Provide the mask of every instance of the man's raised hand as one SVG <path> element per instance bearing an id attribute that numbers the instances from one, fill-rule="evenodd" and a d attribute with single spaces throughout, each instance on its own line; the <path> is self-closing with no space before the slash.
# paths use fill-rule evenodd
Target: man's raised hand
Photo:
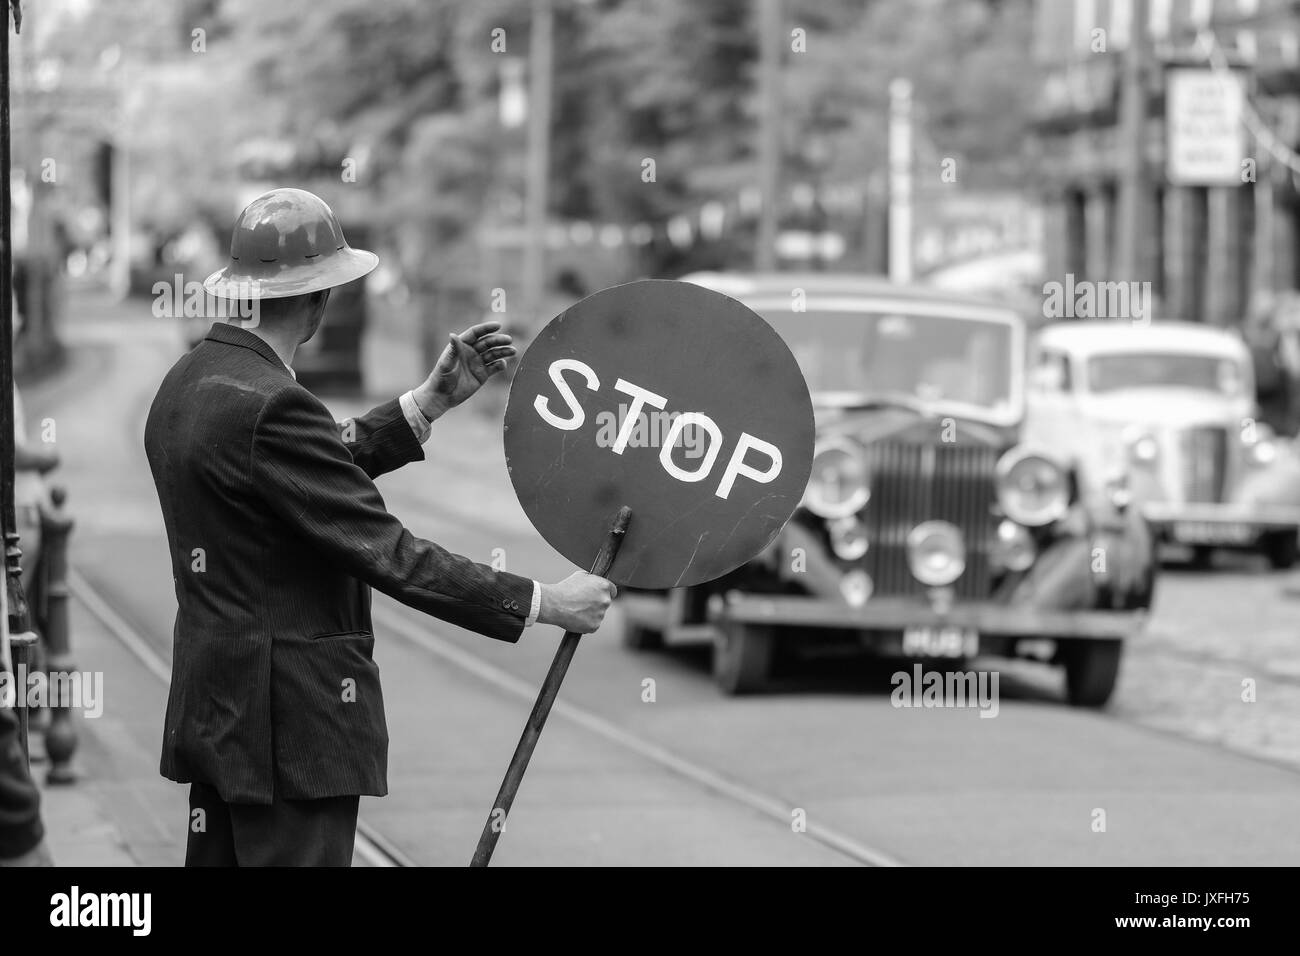
<path id="1" fill-rule="evenodd" d="M 509 360 L 517 354 L 510 335 L 500 331 L 501 325 L 497 322 L 485 322 L 473 326 L 460 333 L 452 333 L 435 367 L 424 383 L 414 390 L 414 398 L 422 413 L 431 421 L 472 396 L 489 378 L 505 369 Z"/>

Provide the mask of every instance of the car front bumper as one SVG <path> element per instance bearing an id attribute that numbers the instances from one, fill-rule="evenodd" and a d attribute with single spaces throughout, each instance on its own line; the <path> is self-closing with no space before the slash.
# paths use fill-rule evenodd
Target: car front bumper
<path id="1" fill-rule="evenodd" d="M 1141 506 L 1141 514 L 1161 537 L 1179 544 L 1249 547 L 1254 546 L 1264 534 L 1272 532 L 1296 532 L 1300 527 L 1300 506 L 1221 503 L 1182 503 L 1150 502 Z"/>
<path id="2" fill-rule="evenodd" d="M 1146 622 L 1145 610 L 1056 610 L 1004 605 L 991 602 L 956 602 L 945 610 L 936 609 L 922 600 L 901 598 L 876 598 L 858 607 L 819 597 L 753 595 L 732 592 L 715 608 L 715 621 L 806 628 L 844 629 L 893 633 L 914 628 L 957 628 L 975 630 L 981 637 L 1118 639 L 1133 636 Z"/>

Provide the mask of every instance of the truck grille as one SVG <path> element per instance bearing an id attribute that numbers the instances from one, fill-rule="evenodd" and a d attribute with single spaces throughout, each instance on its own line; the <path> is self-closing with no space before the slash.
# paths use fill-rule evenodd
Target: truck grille
<path id="1" fill-rule="evenodd" d="M 987 598 L 991 589 L 990 553 L 997 527 L 990 507 L 995 503 L 994 470 L 998 455 L 995 448 L 949 443 L 923 444 L 884 442 L 870 446 L 871 498 L 864 515 L 870 544 L 863 566 L 874 582 L 874 593 L 881 595 L 923 594 L 927 588 L 912 577 L 907 560 L 906 538 L 915 525 L 928 520 L 946 520 L 961 529 L 967 545 L 966 570 L 953 586 L 958 597 L 973 599 Z"/>
<path id="2" fill-rule="evenodd" d="M 1192 503 L 1221 501 L 1226 477 L 1227 431 L 1221 427 L 1195 427 L 1182 432 L 1181 458 L 1185 464 L 1182 470 L 1185 500 Z"/>

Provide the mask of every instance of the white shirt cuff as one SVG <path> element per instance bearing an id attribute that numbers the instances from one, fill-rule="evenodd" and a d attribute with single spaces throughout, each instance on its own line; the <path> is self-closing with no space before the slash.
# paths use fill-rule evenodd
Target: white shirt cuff
<path id="1" fill-rule="evenodd" d="M 541 606 L 541 584 L 535 580 L 533 582 L 533 592 L 529 615 L 525 620 L 524 627 L 529 627 L 535 623 L 540 614 Z"/>
<path id="2" fill-rule="evenodd" d="M 413 391 L 408 391 L 400 396 L 399 403 L 406 419 L 417 439 L 422 444 L 426 442 L 431 432 L 431 424 L 418 407 L 413 395 Z"/>

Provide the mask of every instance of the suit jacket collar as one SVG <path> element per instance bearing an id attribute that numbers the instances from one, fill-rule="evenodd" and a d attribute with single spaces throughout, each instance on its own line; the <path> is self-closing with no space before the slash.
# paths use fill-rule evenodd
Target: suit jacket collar
<path id="1" fill-rule="evenodd" d="M 269 343 L 256 334 L 232 324 L 224 322 L 215 322 L 205 337 L 205 340 L 246 348 L 254 351 L 291 376 L 296 378 L 274 350 Z"/>

